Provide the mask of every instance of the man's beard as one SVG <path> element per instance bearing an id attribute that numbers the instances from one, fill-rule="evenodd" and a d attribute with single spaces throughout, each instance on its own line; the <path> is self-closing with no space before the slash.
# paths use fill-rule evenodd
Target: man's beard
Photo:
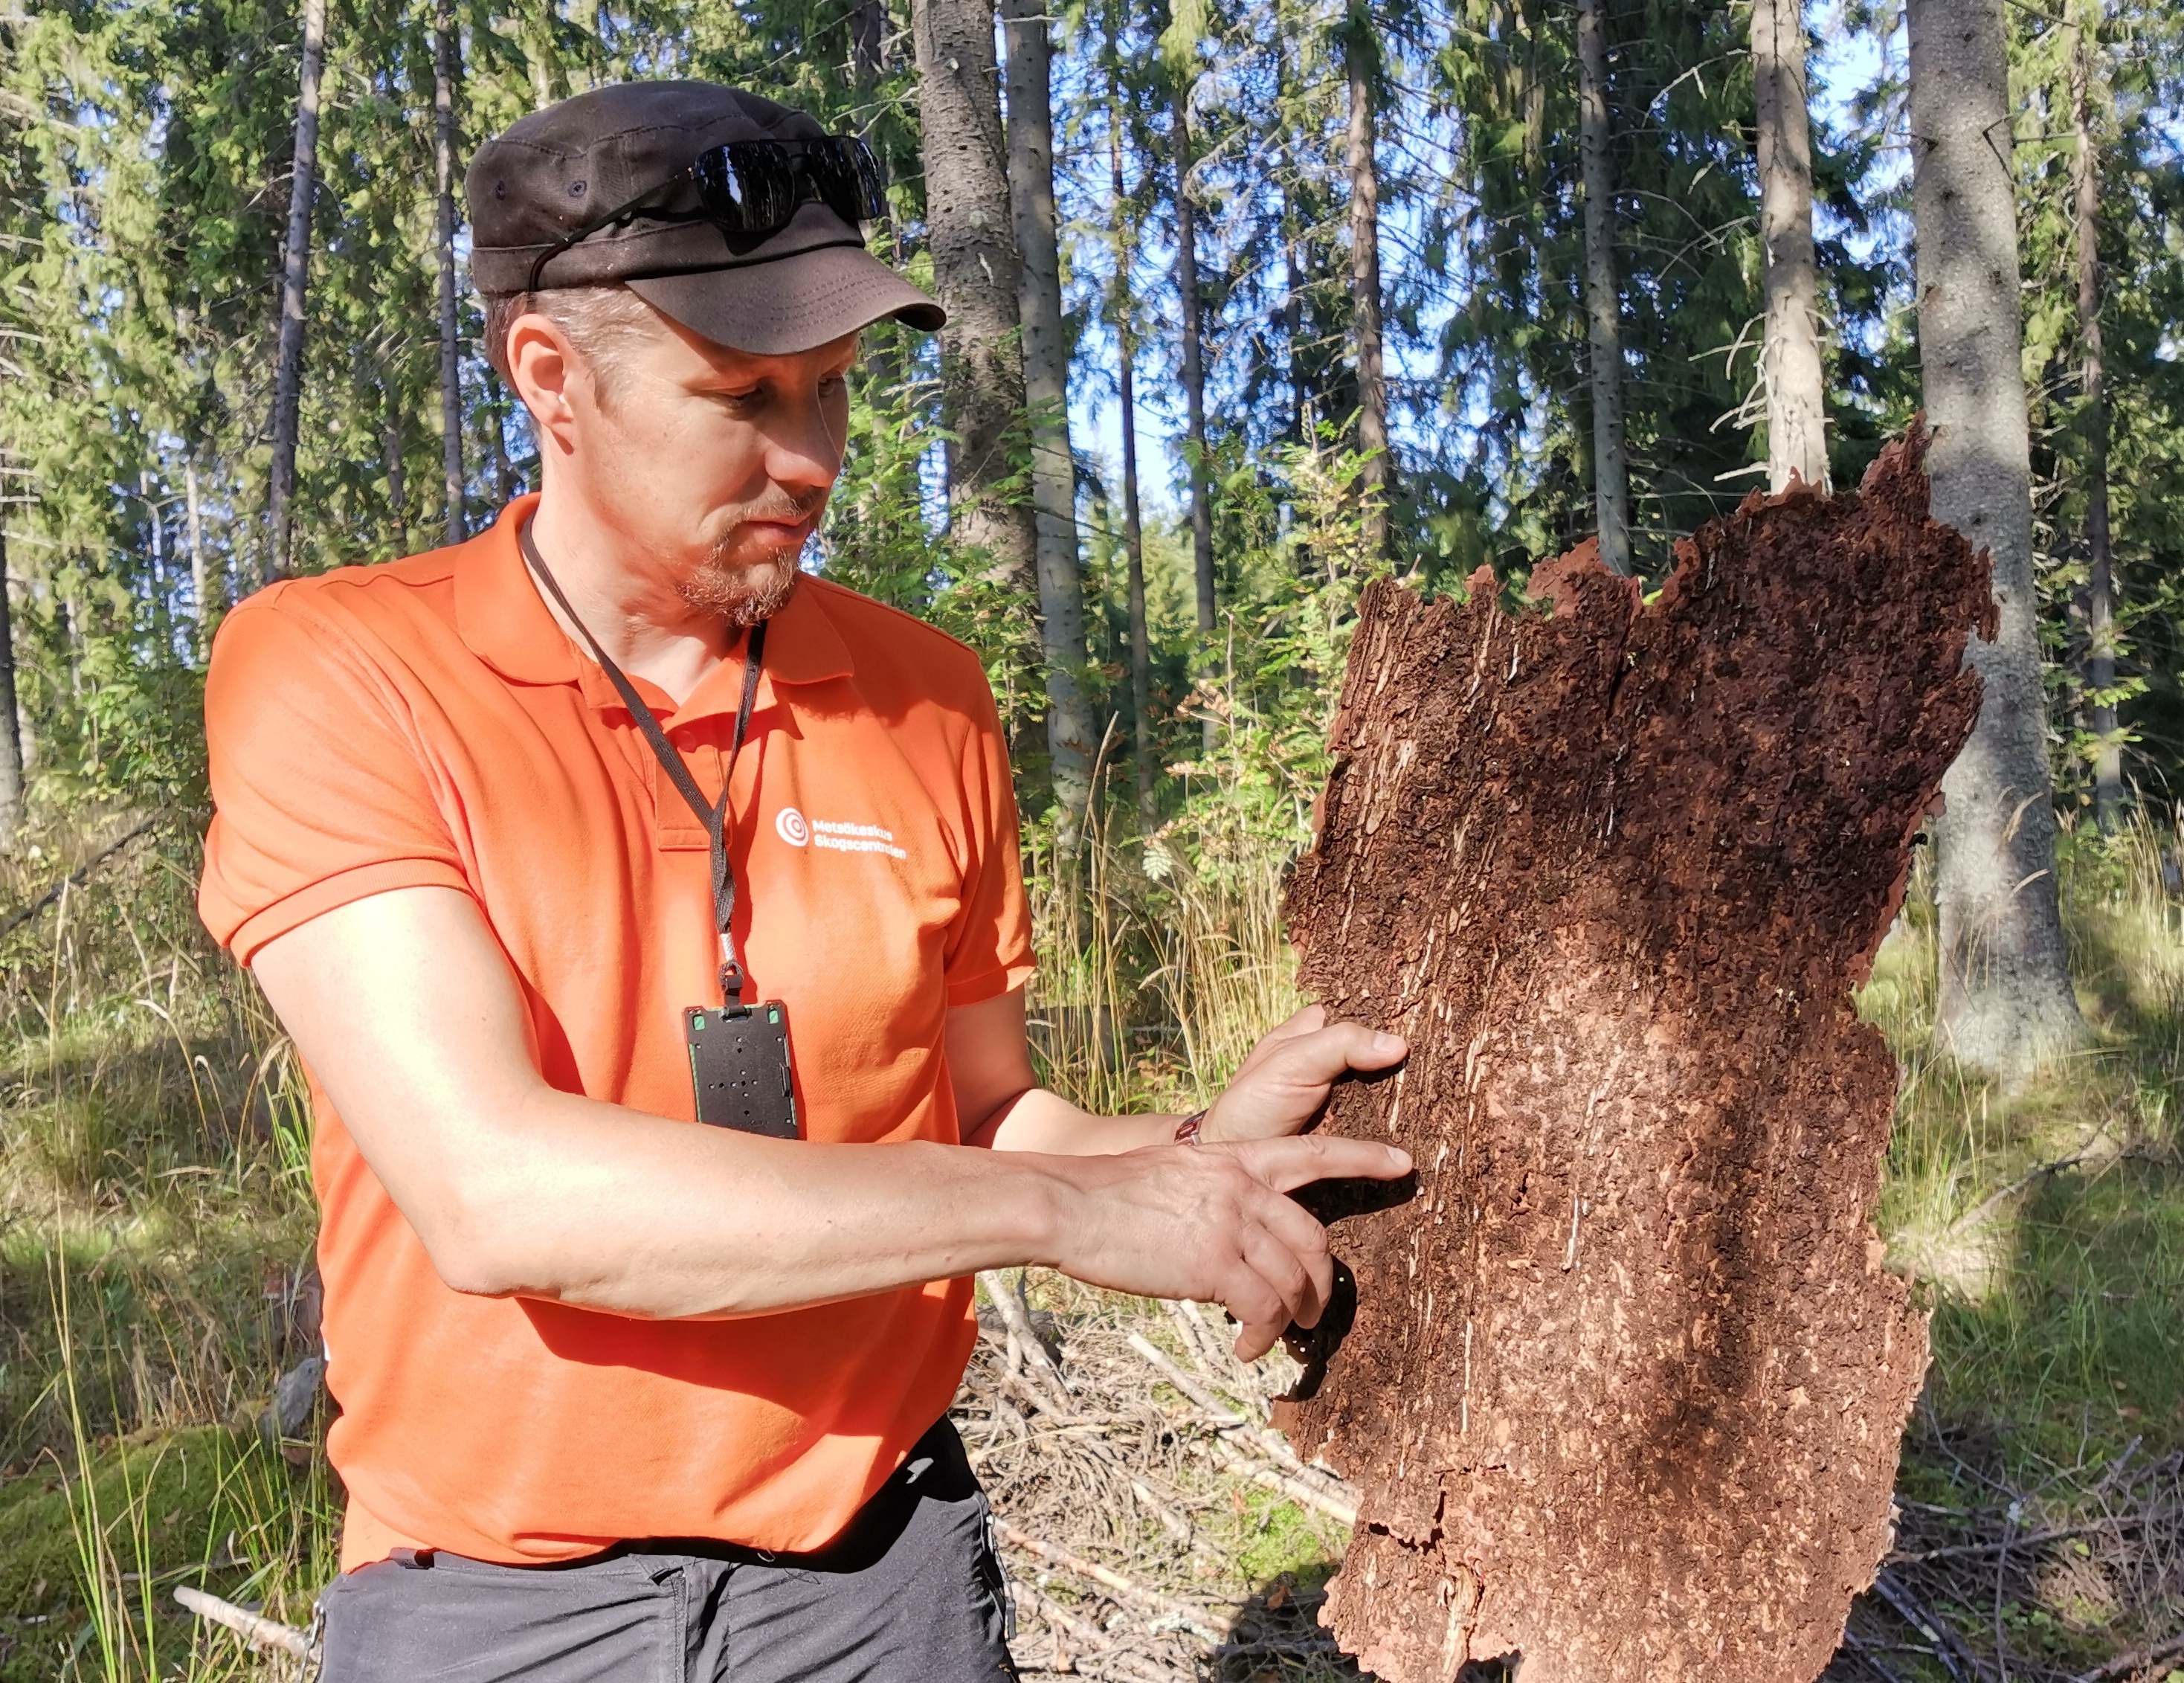
<path id="1" fill-rule="evenodd" d="M 719 616 L 731 625 L 747 628 L 768 618 L 781 609 L 793 594 L 800 576 L 797 554 L 787 554 L 763 562 L 738 563 L 726 559 L 730 541 L 723 539 L 690 576 L 677 582 L 676 589 L 684 601 L 699 612 Z"/>

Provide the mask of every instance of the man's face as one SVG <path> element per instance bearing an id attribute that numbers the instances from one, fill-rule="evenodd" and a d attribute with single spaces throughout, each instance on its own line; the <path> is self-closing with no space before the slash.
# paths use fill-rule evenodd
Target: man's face
<path id="1" fill-rule="evenodd" d="M 758 356 L 714 345 L 655 313 L 644 331 L 619 335 L 597 367 L 567 350 L 560 404 L 541 417 L 542 449 L 554 453 L 554 472 L 620 542 L 623 560 L 700 612 L 747 626 L 774 611 L 795 586 L 799 554 L 818 523 L 841 463 L 850 405 L 845 376 L 857 350 L 857 334 L 790 356 Z M 512 329 L 511 349 L 523 335 Z"/>

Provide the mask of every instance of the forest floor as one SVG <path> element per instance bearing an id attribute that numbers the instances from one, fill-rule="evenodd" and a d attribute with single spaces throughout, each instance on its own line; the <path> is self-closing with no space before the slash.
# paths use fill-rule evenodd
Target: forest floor
<path id="1" fill-rule="evenodd" d="M 193 837 L 178 822 L 134 839 L 44 907 L 0 933 L 0 1680 L 274 1678 L 298 1669 L 183 1614 L 170 1592 L 190 1584 L 299 1626 L 334 1566 L 338 1502 L 314 1422 L 279 1442 L 265 1428 L 276 1381 L 313 1349 L 307 1132 L 293 1061 L 252 987 L 207 947 L 189 907 Z M 1934 1367 L 1906 1442 L 1897 1555 L 1855 1612 L 1834 1683 L 2184 1682 L 2184 903 L 2176 836 L 2143 828 L 2114 843 L 2067 838 L 2061 872 L 2080 991 L 2098 1038 L 2084 1056 L 2015 1094 L 1969 1079 L 1931 1050 L 1931 907 L 1919 883 L 1862 1002 L 1898 1051 L 1905 1081 L 1880 1207 L 1892 1258 L 1933 1305 Z M 1312 1621 L 1346 1537 L 1345 1491 L 1259 1432 L 1286 1358 L 1241 1368 L 1209 1317 L 1117 1297 L 1038 1273 L 1027 1283 L 1039 1351 L 1010 1334 L 994 1302 L 956 1415 L 1000 1516 L 1017 1599 L 1016 1653 L 1029 1675 L 1310 1680 L 1355 1677 Z M 1160 913 L 1160 986 L 1123 989 L 1113 961 L 1155 922 L 1117 865 L 1066 917 L 1041 900 L 1045 967 L 1079 1003 L 1048 1006 L 1041 1047 L 1056 1080 L 1097 1102 L 1174 1102 L 1212 1084 L 1286 1000 L 1286 970 L 1270 913 L 1273 861 L 1229 900 L 1210 890 Z M 0 870 L 0 903 L 25 908 L 136 824 L 120 817 L 54 833 Z M 1085 1052 L 1084 1024 L 1143 1023 L 1119 1056 Z"/>

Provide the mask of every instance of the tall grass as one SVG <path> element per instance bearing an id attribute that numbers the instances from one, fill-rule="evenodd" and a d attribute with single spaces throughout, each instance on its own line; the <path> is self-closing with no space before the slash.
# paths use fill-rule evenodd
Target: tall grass
<path id="1" fill-rule="evenodd" d="M 334 1569 L 339 1496 L 321 1459 L 291 1466 L 255 1424 L 279 1374 L 309 1348 L 290 1309 L 315 1226 L 306 1168 L 309 1123 L 293 1056 L 250 983 L 209 948 L 192 908 L 192 830 L 186 819 L 142 842 L 0 942 L 0 1678 L 187 1679 L 194 1683 L 270 1675 L 270 1663 L 175 1614 L 166 1590 L 193 1580 L 298 1624 Z M 2015 1093 L 1970 1077 L 1933 1049 L 1933 905 L 1923 865 L 1860 1004 L 1900 1059 L 1903 1095 L 1880 1203 L 1893 1260 L 1934 1306 L 1931 1418 L 1975 1424 L 2008 1457 L 2051 1463 L 2096 1441 L 2184 1441 L 2184 1184 L 2177 1123 L 2184 1066 L 2184 911 L 2176 883 L 2184 835 L 2145 817 L 2118 839 L 2065 834 L 2059 872 L 2074 964 L 2097 1041 L 2085 1055 Z M 1300 1002 L 1279 909 L 1287 867 L 1306 830 L 1301 777 L 1266 776 L 1239 763 L 1200 769 L 1183 815 L 1147 837 L 1114 799 L 1063 855 L 1034 829 L 1028 856 L 1039 967 L 1032 997 L 1035 1052 L 1045 1079 L 1096 1109 L 1188 1108 L 1216 1093 L 1257 1036 Z M 98 825 L 3 866 L 5 898 L 25 905 L 98 846 Z"/>
<path id="2" fill-rule="evenodd" d="M 277 1376 L 308 1341 L 288 1311 L 312 1247 L 315 1218 L 305 1167 L 309 1123 L 293 1056 L 253 986 L 209 947 L 193 916 L 195 825 L 181 815 L 122 850 L 0 939 L 0 1679 L 262 1676 L 261 1663 L 178 1613 L 166 1590 L 194 1580 L 307 1621 L 311 1595 L 331 1571 L 336 1508 L 322 1465 L 292 1468 L 258 1435 L 256 1418 Z M 4 866 L 6 899 L 23 906 L 99 853 L 118 822 L 45 834 Z"/>

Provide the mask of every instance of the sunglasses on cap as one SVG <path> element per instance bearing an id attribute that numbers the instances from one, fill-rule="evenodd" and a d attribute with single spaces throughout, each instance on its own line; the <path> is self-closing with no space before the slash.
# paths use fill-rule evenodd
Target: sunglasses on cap
<path id="1" fill-rule="evenodd" d="M 733 247 L 758 241 L 784 228 L 803 203 L 816 199 L 852 226 L 882 216 L 886 208 L 884 185 L 877 159 L 865 141 L 851 137 L 828 137 L 810 139 L 727 142 L 701 153 L 688 170 L 650 187 L 549 247 L 532 265 L 526 291 L 536 292 L 544 267 L 551 259 L 601 231 L 641 218 L 666 222 L 708 221 L 721 230 Z M 675 212 L 643 209 L 644 202 L 687 180 L 695 184 L 699 203 L 695 211 Z"/>

